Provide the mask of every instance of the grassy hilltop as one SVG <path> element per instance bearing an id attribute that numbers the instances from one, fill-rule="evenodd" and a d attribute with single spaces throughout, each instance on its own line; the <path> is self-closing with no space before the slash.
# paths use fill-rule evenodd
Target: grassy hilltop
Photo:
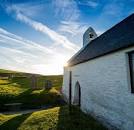
<path id="1" fill-rule="evenodd" d="M 8 70 L 0 69 L 0 73 L 20 73 L 16 71 Z"/>

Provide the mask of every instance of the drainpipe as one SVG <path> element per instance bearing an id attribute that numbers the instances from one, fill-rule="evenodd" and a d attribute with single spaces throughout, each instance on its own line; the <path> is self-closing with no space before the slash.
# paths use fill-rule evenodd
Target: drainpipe
<path id="1" fill-rule="evenodd" d="M 69 74 L 69 112 L 71 112 L 71 105 L 72 93 L 72 71 L 70 71 Z"/>

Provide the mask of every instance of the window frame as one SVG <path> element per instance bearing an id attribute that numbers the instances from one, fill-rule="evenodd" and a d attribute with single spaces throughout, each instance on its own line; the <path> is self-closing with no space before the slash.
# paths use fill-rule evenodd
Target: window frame
<path id="1" fill-rule="evenodd" d="M 129 52 L 128 53 L 129 66 L 130 78 L 131 92 L 132 93 L 134 93 L 134 75 L 133 70 L 134 72 L 134 65 L 132 61 L 132 58 L 134 54 L 134 50 Z"/>

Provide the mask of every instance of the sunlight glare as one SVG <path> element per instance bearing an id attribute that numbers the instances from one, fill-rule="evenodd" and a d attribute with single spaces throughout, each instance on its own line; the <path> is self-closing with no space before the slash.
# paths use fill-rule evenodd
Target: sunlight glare
<path id="1" fill-rule="evenodd" d="M 32 69 L 36 70 L 36 72 L 42 74 L 47 75 L 51 75 L 55 74 L 53 75 L 63 74 L 63 67 L 66 65 L 68 57 L 66 56 L 57 55 L 57 57 L 56 55 L 52 63 L 51 61 L 51 64 L 40 64 L 34 65 Z"/>

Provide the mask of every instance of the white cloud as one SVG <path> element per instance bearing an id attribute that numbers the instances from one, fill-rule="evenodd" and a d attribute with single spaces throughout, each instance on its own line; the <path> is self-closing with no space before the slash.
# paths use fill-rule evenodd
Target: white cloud
<path id="1" fill-rule="evenodd" d="M 45 5 L 40 2 L 28 2 L 26 3 L 13 4 L 11 5 L 6 7 L 6 11 L 10 13 L 10 12 L 14 10 L 14 11 L 23 13 L 25 15 L 31 17 L 35 17 L 39 15 L 44 9 L 43 5 Z"/>
<path id="2" fill-rule="evenodd" d="M 27 72 L 31 72 L 45 74 L 62 74 L 63 72 L 63 65 L 68 59 L 70 57 L 75 53 L 71 51 L 61 48 L 58 46 L 57 46 L 53 48 L 53 46 L 46 47 L 39 45 L 39 44 L 23 38 L 14 34 L 11 33 L 1 28 L 0 29 L 0 68 L 10 69 L 15 70 Z M 42 65 L 41 69 L 40 66 L 40 65 Z M 63 54 L 64 51 L 64 56 Z M 42 67 L 44 66 L 45 68 Z"/>
<path id="3" fill-rule="evenodd" d="M 98 3 L 94 1 L 89 1 L 88 0 L 87 5 L 93 7 L 94 8 L 98 6 Z"/>
<path id="4" fill-rule="evenodd" d="M 85 6 L 85 5 L 93 8 L 95 8 L 100 4 L 98 2 L 91 0 L 87 0 L 89 1 L 79 1 L 79 4 Z"/>
<path id="5" fill-rule="evenodd" d="M 69 21 L 73 21 L 78 20 L 78 19 L 80 15 L 80 10 L 78 8 L 77 3 L 73 0 L 53 0 L 52 3 L 53 7 L 55 10 L 55 14 L 57 17 L 61 17 L 61 19 L 67 21 L 65 20 Z"/>
<path id="6" fill-rule="evenodd" d="M 75 52 L 79 49 L 80 49 L 79 46 L 78 46 L 71 42 L 64 36 L 59 34 L 53 30 L 51 29 L 47 26 L 41 23 L 31 19 L 31 18 L 28 17 L 24 15 L 19 10 L 18 12 L 17 6 L 13 7 L 15 6 L 10 6 L 10 11 L 15 11 L 16 15 L 16 18 L 21 21 L 29 25 L 36 30 L 48 36 L 53 40 L 55 44 L 59 44 L 66 48 L 71 50 Z"/>
<path id="7" fill-rule="evenodd" d="M 86 27 L 88 26 L 78 22 L 75 22 L 61 21 L 61 24 L 59 28 L 59 31 L 64 32 L 70 33 L 71 35 L 75 36 L 76 35 L 83 34 L 88 27 Z"/>
<path id="8" fill-rule="evenodd" d="M 0 49 L 2 50 L 0 53 L 0 65 L 1 68 L 11 69 L 16 70 L 30 72 L 46 74 L 61 74 L 63 71 L 63 65 L 76 51 L 80 49 L 80 47 L 73 42 L 71 41 L 65 36 L 57 32 L 50 28 L 46 25 L 40 22 L 36 21 L 31 18 L 35 15 L 37 15 L 36 12 L 32 11 L 34 8 L 38 8 L 38 6 L 33 7 L 33 9 L 31 6 L 29 11 L 27 14 L 28 6 L 24 4 L 19 5 L 19 4 L 15 5 L 11 4 L 13 5 L 8 5 L 7 10 L 11 15 L 15 16 L 16 19 L 30 26 L 35 30 L 38 31 L 47 36 L 53 41 L 53 43 L 49 45 L 47 45 L 47 47 L 32 41 L 25 39 L 24 38 L 9 32 L 1 28 L 0 29 Z M 66 27 L 68 26 L 67 30 L 71 32 L 71 27 L 70 29 L 68 24 L 72 24 L 74 25 L 76 19 L 77 20 L 79 16 L 79 11 L 75 2 L 71 1 L 73 2 L 67 1 L 63 3 L 61 0 L 61 5 L 55 5 L 57 8 L 57 12 L 62 6 L 62 12 L 61 12 L 64 18 L 63 21 L 68 19 L 70 23 L 68 23 L 64 21 L 63 23 Z M 76 25 L 73 29 L 72 33 L 76 33 L 76 30 L 80 32 L 83 30 L 78 26 L 80 25 Z M 65 27 L 61 27 L 63 32 L 64 30 L 65 32 Z M 37 10 L 37 13 L 41 12 L 39 11 Z"/>
<path id="9" fill-rule="evenodd" d="M 0 41 L 1 39 L 0 45 L 1 51 L 0 53 L 5 54 L 6 58 L 8 56 L 13 57 L 8 59 L 20 59 L 21 56 L 23 61 L 23 58 L 27 60 L 30 60 L 30 62 L 33 60 L 38 61 L 39 57 L 39 55 L 42 59 L 44 55 L 46 59 L 47 58 L 51 58 L 49 57 L 54 54 L 54 53 L 55 52 L 50 49 L 46 47 L 42 46 L 37 43 L 33 42 L 29 40 L 27 40 L 23 38 L 13 34 L 1 28 L 0 29 Z"/>
<path id="10" fill-rule="evenodd" d="M 16 47 L 22 45 L 21 47 L 21 49 L 23 45 L 24 49 L 29 48 L 33 49 L 37 49 L 38 47 L 38 50 L 44 52 L 44 53 L 48 53 L 52 54 L 54 52 L 48 48 L 44 46 L 40 45 L 39 44 L 29 40 L 27 40 L 21 37 L 11 33 L 1 28 L 0 29 L 0 40 L 4 42 L 6 44 L 11 45 Z M 8 42 L 9 41 L 11 42 Z"/>

